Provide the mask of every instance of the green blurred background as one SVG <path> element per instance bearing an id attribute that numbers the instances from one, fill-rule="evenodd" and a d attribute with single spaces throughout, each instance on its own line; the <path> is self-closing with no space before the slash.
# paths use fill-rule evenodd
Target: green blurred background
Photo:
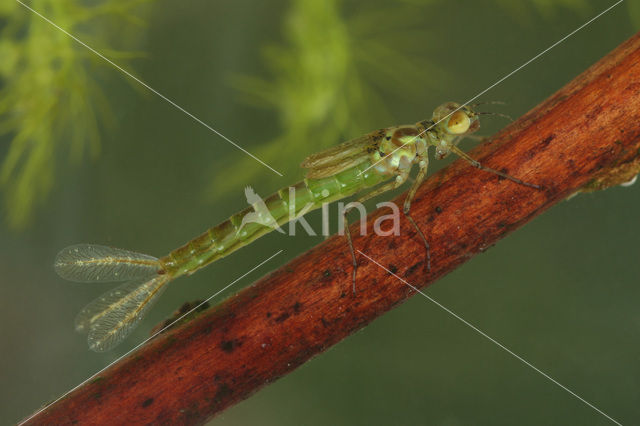
<path id="1" fill-rule="evenodd" d="M 51 265 L 57 250 L 78 242 L 101 243 L 161 256 L 246 205 L 242 188 L 250 184 L 263 196 L 303 177 L 297 165 L 309 153 L 383 126 L 413 122 L 430 116 L 434 106 L 451 99 L 464 102 L 613 3 L 593 0 L 465 1 L 290 1 L 208 0 L 128 2 L 117 0 L 83 2 L 40 0 L 28 3 L 284 174 L 281 178 L 126 77 L 11 0 L 2 0 L 0 54 L 0 196 L 0 313 L 0 423 L 13 423 L 74 386 L 146 338 L 150 329 L 186 301 L 204 299 L 279 249 L 285 253 L 238 284 L 233 292 L 321 241 L 322 237 L 270 235 L 194 275 L 174 282 L 145 320 L 119 348 L 103 355 L 89 352 L 84 337 L 73 333 L 73 318 L 84 305 L 112 286 L 69 283 L 56 276 Z M 640 185 L 579 196 L 559 205 L 429 288 L 427 293 L 625 425 L 640 421 L 640 265 L 638 261 Z M 416 297 L 212 421 L 214 425 L 426 424 L 443 425 L 492 424 L 609 424 L 601 415 L 421 297 Z M 640 29 L 640 6 L 628 0 L 480 98 L 509 102 L 495 109 L 518 118 Z M 480 133 L 488 135 L 504 126 L 504 120 L 487 118 Z M 309 221 L 319 229 L 320 214 L 309 214 Z"/>

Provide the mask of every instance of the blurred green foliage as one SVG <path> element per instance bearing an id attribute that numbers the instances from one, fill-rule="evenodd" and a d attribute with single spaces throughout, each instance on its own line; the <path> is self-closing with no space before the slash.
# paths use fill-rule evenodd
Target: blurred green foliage
<path id="1" fill-rule="evenodd" d="M 640 29 L 640 2 L 634 1 L 630 1 L 626 3 L 629 11 L 630 18 L 632 23 L 636 29 Z"/>
<path id="2" fill-rule="evenodd" d="M 389 120 L 388 110 L 379 95 L 384 92 L 411 93 L 418 97 L 420 92 L 413 89 L 412 82 L 419 81 L 429 84 L 446 84 L 447 75 L 424 55 L 430 48 L 421 44 L 426 30 L 415 5 L 404 2 L 381 5 L 377 4 L 364 8 L 339 0 L 316 2 L 293 0 L 283 23 L 284 44 L 267 44 L 263 50 L 264 59 L 271 77 L 237 76 L 231 80 L 250 103 L 275 111 L 282 132 L 280 136 L 253 149 L 255 155 L 269 163 L 275 163 L 284 151 L 292 161 L 284 164 L 278 160 L 278 169 L 288 176 L 301 174 L 297 162 L 306 155 L 323 149 Z M 230 161 L 231 165 L 216 172 L 209 189 L 212 199 L 234 190 L 257 178 L 271 180 L 277 186 L 276 175 L 265 175 L 252 158 L 241 157 Z M 351 6 L 351 13 L 344 13 Z"/>
<path id="3" fill-rule="evenodd" d="M 533 13 L 538 13 L 546 19 L 550 19 L 557 15 L 563 9 L 567 9 L 585 18 L 593 11 L 588 1 L 582 0 L 530 0 L 523 2 L 514 2 L 510 0 L 493 0 L 500 6 L 508 10 L 519 20 L 526 20 L 529 15 Z M 607 5 L 603 2 L 603 8 Z"/>
<path id="4" fill-rule="evenodd" d="M 382 125 L 391 124 L 388 108 L 381 99 L 390 93 L 413 94 L 417 98 L 431 87 L 450 84 L 456 73 L 451 70 L 444 70 L 428 59 L 430 46 L 423 45 L 430 29 L 423 19 L 442 0 L 408 0 L 367 4 L 366 8 L 357 0 L 335 0 L 317 1 L 291 0 L 290 7 L 282 22 L 283 41 L 277 44 L 269 41 L 262 49 L 268 76 L 236 75 L 231 81 L 246 102 L 274 113 L 282 131 L 279 136 L 250 149 L 260 158 L 290 176 L 300 176 L 298 162 L 307 155 Z M 6 0 L 0 3 L 0 106 L 0 135 L 10 144 L 0 165 L 0 186 L 4 193 L 6 222 L 15 230 L 25 227 L 33 215 L 36 205 L 44 200 L 54 184 L 56 157 L 66 155 L 67 161 L 75 163 L 99 153 L 99 127 L 109 123 L 109 107 L 95 74 L 107 65 L 72 39 L 14 1 Z M 141 24 L 132 9 L 145 1 L 115 0 L 92 1 L 64 0 L 33 0 L 29 5 L 55 23 L 118 62 L 132 57 L 130 39 L 125 50 L 105 49 L 107 34 L 123 34 L 120 26 L 116 32 L 109 18 Z M 215 199 L 260 178 L 270 186 L 282 186 L 275 175 L 268 173 L 252 158 L 239 154 L 215 172 L 207 189 L 209 199 Z M 594 12 L 587 0 L 529 0 L 525 2 L 492 0 L 498 5 L 512 12 L 515 19 L 526 21 L 533 12 L 550 19 L 561 9 L 568 9 L 585 17 Z M 631 19 L 640 27 L 640 2 L 627 2 Z M 291 161 L 280 161 L 283 152 Z M 419 90 L 413 87 L 416 81 L 421 83 Z"/>
<path id="5" fill-rule="evenodd" d="M 288 176 L 301 176 L 298 161 L 308 155 L 385 124 L 391 124 L 388 110 L 379 95 L 384 92 L 401 94 L 406 100 L 407 92 L 417 98 L 432 87 L 451 84 L 456 74 L 441 68 L 429 58 L 430 46 L 423 44 L 430 27 L 423 17 L 431 16 L 429 8 L 437 9 L 439 0 L 411 0 L 382 4 L 370 4 L 364 9 L 358 1 L 340 0 L 316 1 L 292 0 L 290 9 L 283 22 L 284 43 L 278 45 L 267 44 L 262 51 L 270 77 L 236 76 L 232 81 L 250 104 L 275 111 L 282 131 L 281 135 L 252 149 L 256 155 Z M 276 175 L 265 172 L 262 166 L 251 158 L 239 155 L 228 166 L 216 171 L 208 190 L 209 198 L 213 200 L 258 179 L 274 187 L 283 186 Z M 524 3 L 508 0 L 493 0 L 500 6 L 510 11 L 517 19 L 526 20 L 529 13 L 538 13 L 546 18 L 552 18 L 557 10 L 565 7 L 585 16 L 592 12 L 587 0 L 530 0 Z M 283 153 L 292 160 L 283 164 L 280 159 Z M 419 81 L 422 87 L 412 87 Z"/>
<path id="6" fill-rule="evenodd" d="M 0 22 L 4 24 L 0 34 L 0 132 L 9 145 L 0 167 L 0 184 L 4 193 L 6 221 L 11 228 L 20 229 L 28 224 L 38 203 L 45 199 L 54 183 L 56 156 L 66 153 L 70 161 L 76 163 L 88 156 L 95 156 L 99 150 L 99 126 L 109 122 L 110 115 L 107 101 L 98 83 L 93 65 L 100 60 L 94 54 L 17 2 L 4 0 L 0 9 Z M 132 53 L 100 48 L 102 43 L 92 41 L 104 39 L 105 34 L 114 32 L 105 18 L 115 17 L 122 22 L 122 16 L 135 23 L 130 11 L 142 1 L 112 0 L 88 2 L 86 6 L 75 0 L 33 0 L 28 5 L 62 28 L 108 55 L 121 61 L 131 57 Z"/>

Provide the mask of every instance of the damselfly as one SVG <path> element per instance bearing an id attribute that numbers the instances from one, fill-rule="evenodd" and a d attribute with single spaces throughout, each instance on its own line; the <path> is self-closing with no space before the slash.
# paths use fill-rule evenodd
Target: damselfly
<path id="1" fill-rule="evenodd" d="M 483 165 L 470 157 L 457 146 L 460 140 L 479 129 L 479 113 L 473 107 L 450 102 L 436 108 L 431 119 L 414 124 L 391 127 L 375 131 L 313 155 L 304 160 L 301 166 L 307 170 L 305 179 L 293 186 L 295 192 L 284 188 L 263 200 L 262 209 L 254 204 L 159 259 L 147 255 L 99 245 L 84 244 L 67 247 L 58 254 L 54 264 L 56 272 L 65 279 L 81 282 L 126 281 L 122 285 L 104 294 L 84 308 L 76 318 L 75 325 L 77 331 L 88 333 L 89 347 L 95 351 L 107 351 L 121 342 L 132 330 L 170 282 L 182 275 L 188 275 L 250 243 L 290 220 L 293 206 L 293 218 L 333 201 L 371 190 L 359 196 L 361 202 L 396 188 L 406 181 L 413 166 L 418 165 L 418 173 L 404 201 L 403 212 L 417 232 L 425 246 L 428 269 L 430 265 L 430 253 L 427 239 L 410 215 L 411 201 L 427 174 L 428 164 L 428 147 L 434 146 L 436 159 L 441 159 L 453 152 L 479 169 L 493 173 L 521 185 L 537 189 L 539 187 Z M 357 263 L 349 228 L 343 220 L 353 263 L 352 283 L 355 294 Z M 264 205 L 273 223 L 245 219 L 265 214 Z"/>

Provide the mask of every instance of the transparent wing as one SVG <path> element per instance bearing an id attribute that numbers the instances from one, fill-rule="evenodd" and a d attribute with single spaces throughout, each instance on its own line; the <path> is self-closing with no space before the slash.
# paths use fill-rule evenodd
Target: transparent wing
<path id="1" fill-rule="evenodd" d="M 54 263 L 54 267 L 59 276 L 71 281 L 82 282 L 99 282 L 122 281 L 149 277 L 161 269 L 157 259 L 148 255 L 100 245 L 86 244 L 80 244 L 67 247 L 59 252 Z"/>
<path id="2" fill-rule="evenodd" d="M 120 343 L 137 325 L 162 292 L 169 281 L 169 277 L 161 274 L 147 281 L 134 281 L 126 283 L 104 294 L 83 308 L 76 318 L 75 323 L 76 332 L 88 333 L 88 343 L 91 350 L 98 352 L 108 351 Z"/>
<path id="3" fill-rule="evenodd" d="M 362 155 L 357 155 L 352 157 L 342 158 L 339 162 L 332 164 L 328 164 L 322 167 L 310 168 L 307 172 L 306 177 L 310 179 L 318 179 L 323 178 L 334 175 L 342 171 L 355 166 L 368 159 L 367 153 Z"/>
<path id="4" fill-rule="evenodd" d="M 379 141 L 378 136 L 384 134 L 384 130 L 380 130 L 348 141 L 336 146 L 312 155 L 308 157 L 302 162 L 301 167 L 309 170 L 307 177 L 315 173 L 315 177 L 322 177 L 331 175 L 350 167 L 366 159 L 371 151 L 378 149 Z M 322 170 L 331 168 L 331 172 Z"/>

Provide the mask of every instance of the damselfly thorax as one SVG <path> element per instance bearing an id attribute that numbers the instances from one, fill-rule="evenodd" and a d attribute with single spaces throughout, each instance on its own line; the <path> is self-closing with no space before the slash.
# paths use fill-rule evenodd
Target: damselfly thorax
<path id="1" fill-rule="evenodd" d="M 377 171 L 384 174 L 393 175 L 407 173 L 411 170 L 414 165 L 418 163 L 420 158 L 427 155 L 427 136 L 421 133 L 418 127 L 414 126 L 399 126 L 381 130 L 379 138 L 379 148 L 371 153 L 371 161 Z"/>

